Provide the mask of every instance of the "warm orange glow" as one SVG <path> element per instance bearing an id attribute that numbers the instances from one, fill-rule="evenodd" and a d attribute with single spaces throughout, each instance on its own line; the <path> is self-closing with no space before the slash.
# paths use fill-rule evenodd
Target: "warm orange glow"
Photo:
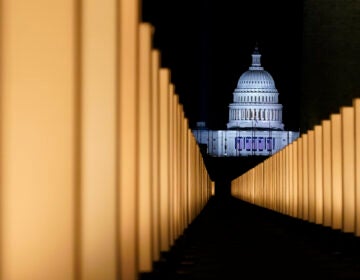
<path id="1" fill-rule="evenodd" d="M 232 195 L 251 203 L 265 207 L 284 214 L 299 218 L 321 225 L 327 226 L 360 236 L 360 216 L 357 212 L 360 208 L 358 186 L 360 179 L 360 170 L 358 173 L 360 158 L 360 125 L 360 99 L 353 99 L 353 107 L 340 107 L 340 114 L 332 114 L 329 120 L 322 121 L 321 125 L 316 125 L 313 130 L 309 130 L 299 138 L 258 165 L 232 181 Z"/>
<path id="2" fill-rule="evenodd" d="M 160 58 L 160 52 L 157 50 L 152 50 L 152 56 L 151 61 L 152 65 L 151 74 L 152 82 L 151 80 L 152 90 L 151 100 L 152 106 L 151 110 L 152 116 L 151 128 L 152 136 L 152 176 L 151 174 L 152 182 L 152 221 L 153 235 L 152 233 L 153 241 L 153 261 L 158 261 L 160 258 L 160 244 L 159 237 L 160 227 L 159 212 L 160 214 L 159 205 L 159 197 L 160 191 L 159 186 L 160 182 L 159 177 L 160 174 L 159 169 L 160 164 L 159 159 L 160 144 L 159 142 L 160 128 L 159 124 L 160 120 L 159 105 L 159 80 Z"/>
<path id="3" fill-rule="evenodd" d="M 292 175 L 293 195 L 292 201 L 293 205 L 293 216 L 297 218 L 299 217 L 298 214 L 298 168 L 299 161 L 298 158 L 298 142 L 296 141 L 295 140 L 292 144 L 293 147 L 291 148 L 293 149 L 292 153 L 293 157 L 292 155 L 293 168 Z"/>
<path id="4" fill-rule="evenodd" d="M 0 237 L 1 279 L 117 279 L 136 280 L 141 272 L 151 272 L 153 261 L 159 260 L 161 251 L 168 251 L 185 228 L 200 212 L 210 196 L 212 186 L 196 141 L 192 134 L 174 86 L 170 81 L 170 69 L 160 69 L 160 52 L 152 49 L 152 25 L 139 22 L 139 0 L 85 0 L 81 2 L 71 0 L 35 1 L 3 0 L 2 5 L 1 60 L 1 140 L 1 204 Z"/>
<path id="5" fill-rule="evenodd" d="M 341 119 L 340 114 L 332 114 L 331 117 L 331 144 L 332 180 L 332 228 L 337 229 L 342 229 L 342 215 L 343 211 L 342 204 L 343 199 L 342 184 L 342 150 L 341 127 Z"/>
<path id="6" fill-rule="evenodd" d="M 170 247 L 169 217 L 169 185 L 170 181 L 169 176 L 169 93 L 170 73 L 169 69 L 161 68 L 160 71 L 160 140 L 160 200 L 160 222 L 161 226 L 160 237 L 160 247 L 161 251 L 168 251 Z"/>
<path id="7" fill-rule="evenodd" d="M 356 99 L 353 101 L 354 111 L 354 122 L 355 132 L 354 130 L 355 138 L 355 228 L 355 234 L 356 236 L 360 236 L 360 99 Z"/>
<path id="8" fill-rule="evenodd" d="M 309 174 L 308 170 L 309 166 L 308 153 L 308 134 L 303 134 L 302 137 L 303 141 L 302 142 L 303 146 L 302 147 L 302 157 L 303 161 L 302 162 L 303 166 L 302 170 L 303 176 L 303 181 L 302 179 L 303 185 L 303 219 L 308 221 L 309 217 Z"/>
<path id="9" fill-rule="evenodd" d="M 120 279 L 125 279 L 132 280 L 137 278 L 137 251 L 136 247 L 137 241 L 137 205 L 136 201 L 138 197 L 136 179 L 138 175 L 136 158 L 138 135 L 137 131 L 138 117 L 137 113 L 138 107 L 138 90 L 137 86 L 139 82 L 138 77 L 138 36 L 139 8 L 138 1 L 128 0 L 123 0 L 117 4 L 118 8 L 118 15 L 119 29 L 116 33 L 121 35 L 118 41 L 118 65 L 119 81 L 118 86 L 119 90 L 118 107 L 118 132 L 120 137 L 118 147 L 118 176 L 119 188 L 118 192 L 119 214 L 119 253 L 121 265 L 120 275 Z"/>
<path id="10" fill-rule="evenodd" d="M 309 130 L 307 134 L 308 134 L 308 160 L 307 164 L 308 172 L 308 197 L 309 205 L 308 203 L 309 215 L 308 220 L 311 222 L 315 222 L 315 139 L 314 130 Z"/>
<path id="11" fill-rule="evenodd" d="M 303 180 L 303 138 L 301 137 L 296 140 L 296 141 L 298 144 L 298 217 L 301 219 L 305 218 L 304 217 L 304 199 Z"/>
<path id="12" fill-rule="evenodd" d="M 294 177 L 293 172 L 293 145 L 291 142 L 285 149 L 287 150 L 288 162 L 288 169 L 287 175 L 288 189 L 289 189 L 288 194 L 288 204 L 289 206 L 288 215 L 294 216 L 294 204 L 293 200 L 295 196 L 294 193 L 294 185 L 292 181 Z"/>
<path id="13" fill-rule="evenodd" d="M 323 224 L 323 158 L 322 153 L 323 149 L 322 132 L 322 126 L 318 125 L 314 127 L 315 139 L 315 161 L 314 159 L 315 167 L 315 223 L 319 224 Z"/>
<path id="14" fill-rule="evenodd" d="M 342 167 L 343 175 L 342 173 L 343 209 L 343 232 L 355 232 L 355 147 L 354 120 L 354 107 L 342 107 L 341 110 L 341 123 L 342 145 Z"/>
<path id="15" fill-rule="evenodd" d="M 332 226 L 332 196 L 331 192 L 332 188 L 332 183 L 331 179 L 332 175 L 331 170 L 332 163 L 331 158 L 331 124 L 330 120 L 323 120 L 322 123 L 322 144 L 323 150 L 322 148 L 323 164 L 323 172 L 322 176 L 323 180 L 323 195 L 324 201 L 323 199 L 324 222 L 323 221 L 324 226 Z"/>
<path id="16" fill-rule="evenodd" d="M 77 128 L 79 124 L 78 100 L 80 95 L 79 88 L 80 82 L 78 52 L 79 42 L 76 38 L 78 19 L 74 4 L 72 0 L 36 1 L 4 0 L 2 4 L 2 27 L 5 32 L 1 33 L 1 138 L 1 215 L 1 270 L 2 279 L 74 279 L 76 257 L 74 252 L 78 253 L 79 248 L 77 243 L 79 228 L 75 223 L 78 216 L 77 208 L 79 187 L 78 181 L 79 157 L 79 140 Z"/>
<path id="17" fill-rule="evenodd" d="M 151 110 L 151 54 L 152 34 L 153 30 L 151 25 L 146 23 L 141 23 L 139 31 L 139 61 L 141 66 L 139 70 L 139 80 L 138 117 L 139 121 L 138 126 L 137 153 L 137 162 L 138 179 L 137 183 L 138 193 L 138 244 L 139 272 L 152 272 L 152 229 L 151 225 L 152 219 L 152 202 L 151 165 L 151 149 L 152 147 L 150 126 L 152 119 Z"/>
<path id="18" fill-rule="evenodd" d="M 81 223 L 82 227 L 81 248 L 81 274 L 84 279 L 116 279 L 116 214 L 117 208 L 116 199 L 116 113 L 114 104 L 116 103 L 116 47 L 116 20 L 114 11 L 116 4 L 114 0 L 105 1 L 85 1 L 83 6 L 82 59 L 83 66 L 82 75 L 82 134 L 82 152 L 81 165 L 82 169 L 81 190 Z"/>

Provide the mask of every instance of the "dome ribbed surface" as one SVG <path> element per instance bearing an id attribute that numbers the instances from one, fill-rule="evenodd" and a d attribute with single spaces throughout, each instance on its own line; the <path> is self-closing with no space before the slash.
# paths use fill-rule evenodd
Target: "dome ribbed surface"
<path id="1" fill-rule="evenodd" d="M 248 70 L 241 75 L 239 79 L 236 87 L 233 93 L 233 102 L 229 106 L 229 120 L 227 127 L 231 129 L 240 129 L 258 127 L 256 128 L 283 130 L 285 125 L 282 122 L 282 105 L 278 103 L 278 96 L 279 94 L 275 86 L 274 78 L 261 66 L 261 55 L 256 47 L 252 57 L 252 63 Z"/>
<path id="2" fill-rule="evenodd" d="M 275 83 L 272 77 L 267 71 L 263 70 L 249 70 L 245 72 L 244 72 L 239 79 L 237 85 L 237 89 L 275 89 Z"/>

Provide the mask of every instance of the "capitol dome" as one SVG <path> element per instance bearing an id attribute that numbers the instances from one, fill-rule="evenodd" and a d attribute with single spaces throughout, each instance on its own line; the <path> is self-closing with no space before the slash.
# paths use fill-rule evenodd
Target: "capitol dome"
<path id="1" fill-rule="evenodd" d="M 256 46 L 252 56 L 252 63 L 248 70 L 241 75 L 239 79 L 236 87 L 233 93 L 233 102 L 229 106 L 229 122 L 226 127 L 233 129 L 242 129 L 247 128 L 252 129 L 256 128 L 263 129 L 267 129 L 284 130 L 284 125 L 282 122 L 282 105 L 278 103 L 278 92 L 275 86 L 275 83 L 272 77 L 261 65 L 260 60 L 261 56 Z"/>
<path id="2" fill-rule="evenodd" d="M 237 89 L 275 89 L 275 85 L 274 81 L 272 77 L 267 71 L 263 70 L 249 70 L 247 71 L 241 75 L 240 79 L 238 80 Z"/>

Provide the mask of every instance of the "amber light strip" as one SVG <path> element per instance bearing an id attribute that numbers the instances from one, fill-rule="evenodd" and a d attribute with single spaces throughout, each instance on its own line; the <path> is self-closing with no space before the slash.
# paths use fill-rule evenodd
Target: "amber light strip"
<path id="1" fill-rule="evenodd" d="M 36 1 L 4 0 L 1 6 L 1 83 L 1 203 L 1 279 L 74 279 L 79 272 L 79 192 L 80 147 L 79 130 L 80 114 L 79 109 L 80 87 L 80 38 L 76 37 L 79 29 L 79 12 L 73 0 Z"/>
<path id="2" fill-rule="evenodd" d="M 355 234 L 356 236 L 360 236 L 360 99 L 356 99 L 353 101 L 354 111 L 354 126 L 355 132 L 354 130 L 355 138 Z"/>
<path id="3" fill-rule="evenodd" d="M 353 99 L 353 106 L 341 107 L 339 114 L 332 114 L 329 119 L 309 130 L 296 140 L 241 176 L 233 180 L 231 187 L 232 195 L 238 198 L 254 204 L 274 210 L 278 212 L 314 223 L 359 236 L 360 220 L 359 176 L 360 148 L 360 99 Z"/>
<path id="4" fill-rule="evenodd" d="M 354 129 L 354 107 L 342 107 L 340 112 L 341 116 L 341 121 L 342 149 L 342 176 L 343 210 L 343 225 L 342 230 L 345 232 L 354 232 L 355 228 L 355 145 L 354 138 L 355 140 Z"/>
<path id="5" fill-rule="evenodd" d="M 318 125 L 314 127 L 315 139 L 315 162 L 314 160 L 315 166 L 315 224 L 323 224 L 324 220 L 323 205 L 324 200 L 323 173 L 323 157 L 322 153 L 323 151 L 322 126 Z"/>
<path id="6" fill-rule="evenodd" d="M 160 261 L 161 252 L 168 251 L 187 226 L 198 215 L 209 199 L 213 185 L 206 170 L 199 147 L 188 126 L 188 122 L 170 79 L 170 69 L 161 68 L 160 51 L 151 48 L 153 26 L 139 22 L 139 0 L 80 0 L 33 1 L 3 0 L 1 10 L 0 57 L 1 122 L 0 145 L 1 151 L 0 230 L 0 279 L 75 279 L 121 279 L 132 280 L 139 279 L 139 274 L 152 272 L 154 262 Z"/>
<path id="7" fill-rule="evenodd" d="M 116 84 L 117 80 L 116 43 L 116 12 L 115 14 L 116 0 L 105 0 L 89 1 L 83 1 L 82 22 L 83 27 L 81 48 L 82 76 L 81 111 L 82 115 L 81 146 L 81 227 L 81 278 L 86 279 L 117 279 L 117 252 L 116 227 L 117 223 L 116 184 L 117 180 L 116 159 L 116 147 L 117 143 L 116 126 L 117 122 L 116 111 L 117 91 Z"/>

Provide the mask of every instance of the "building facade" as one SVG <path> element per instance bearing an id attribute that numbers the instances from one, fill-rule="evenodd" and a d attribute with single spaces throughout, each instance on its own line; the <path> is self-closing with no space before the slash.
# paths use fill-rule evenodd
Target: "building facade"
<path id="1" fill-rule="evenodd" d="M 288 131 L 284 131 L 284 125 L 282 121 L 282 105 L 278 103 L 278 93 L 272 76 L 261 65 L 261 55 L 256 47 L 252 55 L 252 63 L 248 70 L 241 75 L 233 94 L 233 102 L 229 106 L 229 121 L 227 124 L 227 130 L 207 130 L 205 122 L 199 122 L 193 132 L 198 143 L 207 146 L 207 153 L 212 156 L 220 157 L 237 156 L 267 156 L 275 153 L 299 137 L 300 132 Z"/>

